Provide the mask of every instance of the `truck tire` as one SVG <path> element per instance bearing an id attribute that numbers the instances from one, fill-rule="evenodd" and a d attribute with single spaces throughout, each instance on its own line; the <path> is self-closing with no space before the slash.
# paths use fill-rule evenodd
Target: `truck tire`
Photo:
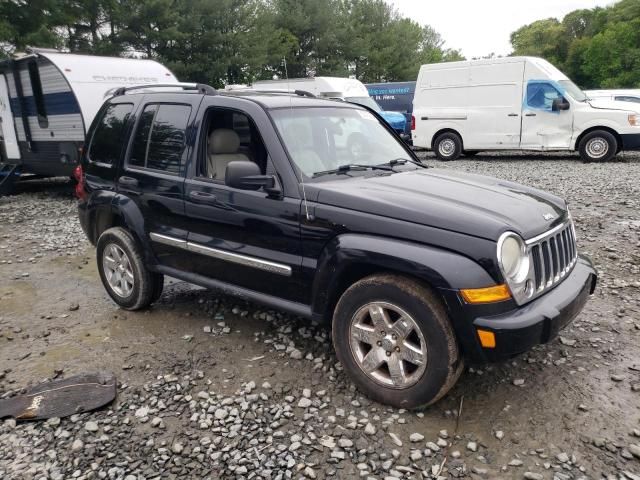
<path id="1" fill-rule="evenodd" d="M 359 281 L 346 290 L 339 300 L 334 313 L 332 325 L 333 344 L 338 358 L 346 371 L 359 389 L 369 397 L 378 402 L 400 408 L 413 408 L 434 403 L 448 392 L 460 375 L 463 365 L 455 335 L 442 303 L 429 288 L 405 277 L 391 274 L 369 276 Z"/>
<path id="2" fill-rule="evenodd" d="M 97 264 L 100 277 L 107 292 L 117 305 L 126 310 L 139 310 L 147 307 L 160 296 L 164 279 L 162 275 L 148 270 L 144 264 L 143 255 L 138 243 L 128 231 L 120 227 L 115 227 L 107 230 L 101 234 L 96 245 L 97 255 Z"/>
<path id="3" fill-rule="evenodd" d="M 579 151 L 581 158 L 584 163 L 597 162 L 605 162 L 610 160 L 618 153 L 618 143 L 614 135 L 607 131 L 603 130 L 596 130 L 589 133 L 582 138 L 579 144 Z"/>
<path id="4" fill-rule="evenodd" d="M 463 150 L 461 137 L 456 133 L 452 132 L 445 132 L 437 137 L 434 142 L 433 149 L 437 158 L 443 161 L 452 161 L 458 159 L 462 153 Z"/>

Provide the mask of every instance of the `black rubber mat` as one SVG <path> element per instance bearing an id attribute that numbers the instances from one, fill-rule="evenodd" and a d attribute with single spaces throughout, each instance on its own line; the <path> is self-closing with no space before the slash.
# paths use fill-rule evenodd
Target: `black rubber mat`
<path id="1" fill-rule="evenodd" d="M 98 372 L 100 373 L 84 374 L 44 383 L 28 390 L 27 393 L 6 399 L 0 401 L 0 418 L 13 417 L 18 420 L 35 420 L 68 416 L 97 409 L 113 401 L 116 395 L 117 385 L 115 376 L 110 373 Z"/>

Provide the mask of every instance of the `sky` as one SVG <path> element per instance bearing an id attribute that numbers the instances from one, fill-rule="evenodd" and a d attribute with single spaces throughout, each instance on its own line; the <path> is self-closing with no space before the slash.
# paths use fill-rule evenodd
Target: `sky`
<path id="1" fill-rule="evenodd" d="M 506 55 L 511 52 L 510 33 L 527 24 L 540 19 L 555 17 L 560 19 L 569 12 L 578 9 L 609 5 L 616 2 L 612 0 L 436 0 L 387 0 L 392 4 L 404 15 L 422 24 L 429 24 L 443 37 L 447 48 L 460 49 L 467 58 L 485 56 L 491 53 L 498 55 Z"/>

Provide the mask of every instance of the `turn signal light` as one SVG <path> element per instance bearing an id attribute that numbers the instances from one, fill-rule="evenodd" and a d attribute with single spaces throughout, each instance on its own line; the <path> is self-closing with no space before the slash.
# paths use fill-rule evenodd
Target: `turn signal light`
<path id="1" fill-rule="evenodd" d="M 475 289 L 464 289 L 460 290 L 462 296 L 465 302 L 472 304 L 493 303 L 507 300 L 511 298 L 511 294 L 509 289 L 505 284 L 490 287 Z"/>
<path id="2" fill-rule="evenodd" d="M 495 335 L 493 332 L 479 329 L 477 331 L 481 344 L 483 348 L 496 348 L 496 343 Z"/>

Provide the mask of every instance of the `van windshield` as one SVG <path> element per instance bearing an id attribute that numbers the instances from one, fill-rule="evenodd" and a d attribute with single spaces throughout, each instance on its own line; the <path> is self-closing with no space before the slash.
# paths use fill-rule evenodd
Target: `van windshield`
<path id="1" fill-rule="evenodd" d="M 365 106 L 377 112 L 381 112 L 382 110 L 381 108 L 373 98 L 368 96 L 366 97 L 347 97 L 344 99 L 348 102 L 357 104 Z"/>
<path id="2" fill-rule="evenodd" d="M 382 165 L 413 164 L 412 155 L 388 131 L 373 114 L 365 110 L 352 108 L 317 108 L 272 109 L 274 122 L 292 160 L 305 176 L 312 178 L 318 174 L 351 165 L 356 165 L 361 168 L 376 167 Z"/>
<path id="3" fill-rule="evenodd" d="M 558 83 L 562 86 L 567 93 L 576 101 L 583 102 L 587 100 L 587 95 L 574 83 L 570 80 L 560 80 Z"/>

